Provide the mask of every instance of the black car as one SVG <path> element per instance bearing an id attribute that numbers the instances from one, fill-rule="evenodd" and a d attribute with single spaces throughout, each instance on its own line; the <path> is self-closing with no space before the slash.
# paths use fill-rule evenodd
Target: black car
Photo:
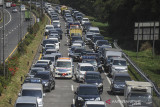
<path id="1" fill-rule="evenodd" d="M 112 80 L 110 88 L 111 88 L 111 93 L 124 93 L 125 81 L 131 81 L 131 78 L 129 74 L 127 73 L 115 73 L 113 76 L 113 80 Z"/>
<path id="2" fill-rule="evenodd" d="M 50 91 L 49 92 L 53 89 L 55 88 L 55 78 L 53 77 L 53 73 L 49 71 L 38 71 L 34 77 L 37 78 L 41 78 L 42 80 L 43 89 L 46 90 Z"/>
<path id="3" fill-rule="evenodd" d="M 102 36 L 94 36 L 96 35 L 92 36 L 92 47 L 93 49 L 97 40 L 104 40 L 104 37 Z"/>
<path id="4" fill-rule="evenodd" d="M 62 39 L 62 35 L 63 33 L 62 29 L 57 27 L 58 28 L 55 28 L 57 32 L 58 30 L 58 33 L 60 37 L 60 39 Z"/>
<path id="5" fill-rule="evenodd" d="M 75 92 L 75 97 L 74 95 L 75 102 L 75 106 L 78 107 L 82 107 L 84 105 L 85 101 L 101 101 L 101 99 L 98 89 L 96 85 L 88 84 L 80 84 L 76 91 Z"/>
<path id="6" fill-rule="evenodd" d="M 89 84 L 93 84 L 97 86 L 100 93 L 104 92 L 103 91 L 103 78 L 102 80 L 101 76 L 99 72 L 95 72 L 91 71 L 92 72 L 86 72 L 85 76 L 84 77 L 84 83 Z"/>
<path id="7" fill-rule="evenodd" d="M 85 48 L 81 47 L 75 47 L 75 48 L 72 52 L 71 54 L 70 52 L 70 57 L 74 58 L 73 59 L 73 61 L 80 61 L 80 58 L 83 51 L 85 51 Z"/>

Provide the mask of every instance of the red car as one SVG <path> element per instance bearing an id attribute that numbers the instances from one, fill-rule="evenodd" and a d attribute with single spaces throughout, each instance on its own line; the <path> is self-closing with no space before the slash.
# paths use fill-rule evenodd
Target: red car
<path id="1" fill-rule="evenodd" d="M 12 2 L 11 7 L 16 7 L 16 5 L 17 4 L 13 3 Z"/>

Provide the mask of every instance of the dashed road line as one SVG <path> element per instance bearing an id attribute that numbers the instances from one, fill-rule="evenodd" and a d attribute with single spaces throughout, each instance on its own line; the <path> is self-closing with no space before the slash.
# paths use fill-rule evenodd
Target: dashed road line
<path id="1" fill-rule="evenodd" d="M 74 91 L 74 88 L 72 84 L 71 86 L 71 90 Z"/>

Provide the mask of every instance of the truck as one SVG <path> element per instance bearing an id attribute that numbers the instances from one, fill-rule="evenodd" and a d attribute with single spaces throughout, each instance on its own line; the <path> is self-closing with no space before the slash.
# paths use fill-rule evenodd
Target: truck
<path id="1" fill-rule="evenodd" d="M 102 54 L 103 58 L 104 68 L 106 72 L 109 68 L 110 63 L 111 59 L 111 58 L 116 57 L 120 57 L 118 58 L 122 57 L 122 50 L 121 49 L 109 48 L 104 48 L 104 51 L 103 49 Z"/>
<path id="2" fill-rule="evenodd" d="M 151 107 L 153 106 L 152 97 L 153 91 L 153 87 L 151 83 L 149 82 L 132 81 L 125 81 L 124 93 L 125 101 L 125 107 Z"/>
<path id="3" fill-rule="evenodd" d="M 13 2 L 6 2 L 6 8 L 10 8 L 12 3 Z"/>
<path id="4" fill-rule="evenodd" d="M 25 21 L 30 21 L 30 11 L 29 10 L 25 10 Z"/>

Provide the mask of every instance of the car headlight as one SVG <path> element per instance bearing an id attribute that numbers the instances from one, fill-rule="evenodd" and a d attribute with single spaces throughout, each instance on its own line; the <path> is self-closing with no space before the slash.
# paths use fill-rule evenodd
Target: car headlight
<path id="1" fill-rule="evenodd" d="M 48 86 L 49 84 L 49 82 L 47 82 L 43 85 Z"/>
<path id="2" fill-rule="evenodd" d="M 77 99 L 82 101 L 83 99 L 81 97 L 77 97 L 79 98 Z"/>
<path id="3" fill-rule="evenodd" d="M 100 97 L 98 97 L 94 100 L 96 101 L 100 101 Z"/>
<path id="4" fill-rule="evenodd" d="M 97 87 L 100 87 L 104 85 L 101 83 L 97 85 L 99 86 Z"/>
<path id="5" fill-rule="evenodd" d="M 115 88 L 119 88 L 119 85 L 115 84 L 114 85 Z"/>

